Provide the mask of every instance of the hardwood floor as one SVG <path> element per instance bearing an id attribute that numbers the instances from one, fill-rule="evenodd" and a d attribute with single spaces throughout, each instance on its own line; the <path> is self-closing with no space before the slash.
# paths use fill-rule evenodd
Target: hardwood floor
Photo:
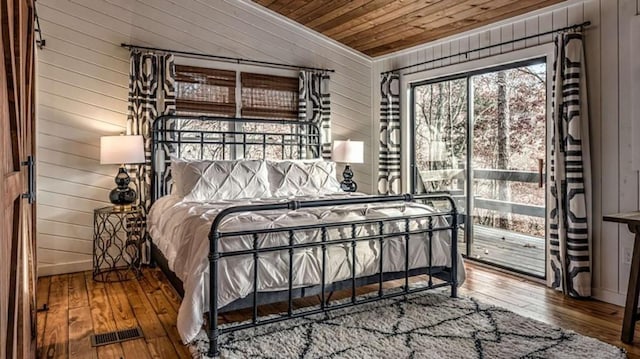
<path id="1" fill-rule="evenodd" d="M 47 312 L 38 312 L 38 358 L 190 358 L 188 349 L 181 344 L 175 325 L 180 298 L 159 270 L 145 268 L 143 278 L 126 282 L 105 284 L 93 282 L 90 272 L 38 278 L 38 308 L 47 302 L 50 308 Z M 624 346 L 619 340 L 623 311 L 621 307 L 596 301 L 570 299 L 538 283 L 485 268 L 473 263 L 466 263 L 468 277 L 460 291 L 461 295 L 472 296 L 484 302 L 504 307 L 522 315 L 581 333 L 627 349 L 630 358 L 640 358 L 640 335 L 635 336 L 638 343 Z M 95 348 L 91 347 L 89 338 L 91 334 L 137 326 L 142 329 L 145 338 Z M 224 320 L 245 320 L 251 315 L 246 311 L 225 315 Z M 274 312 L 282 309 L 277 306 L 261 308 L 262 313 Z M 299 301 L 300 305 L 313 302 L 313 298 Z"/>
<path id="2" fill-rule="evenodd" d="M 180 298 L 159 270 L 143 269 L 144 275 L 141 279 L 118 283 L 99 283 L 93 281 L 90 272 L 38 278 L 38 308 L 47 302 L 50 310 L 38 313 L 38 358 L 45 358 L 190 358 L 189 351 L 181 342 L 175 325 Z M 93 348 L 89 338 L 91 334 L 129 328 L 138 325 L 144 333 L 144 338 Z"/>

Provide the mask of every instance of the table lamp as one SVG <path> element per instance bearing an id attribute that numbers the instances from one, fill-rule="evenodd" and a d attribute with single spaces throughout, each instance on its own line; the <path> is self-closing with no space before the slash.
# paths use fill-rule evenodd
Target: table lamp
<path id="1" fill-rule="evenodd" d="M 120 164 L 121 166 L 115 178 L 116 187 L 110 192 L 109 196 L 110 202 L 117 206 L 129 206 L 135 202 L 137 194 L 135 190 L 129 187 L 130 178 L 125 167 L 126 164 L 137 164 L 145 162 L 144 147 L 144 141 L 142 136 L 138 135 L 122 135 L 118 136 L 102 136 L 100 143 L 100 164 Z"/>
<path id="2" fill-rule="evenodd" d="M 353 141 L 349 140 L 343 141 L 338 140 L 333 141 L 332 156 L 332 160 L 346 164 L 343 174 L 343 180 L 341 183 L 341 189 L 346 192 L 355 192 L 357 189 L 357 185 L 355 181 L 353 181 L 353 172 L 350 167 L 350 164 L 360 163 L 364 163 L 364 156 L 363 152 L 364 142 L 360 141 Z"/>

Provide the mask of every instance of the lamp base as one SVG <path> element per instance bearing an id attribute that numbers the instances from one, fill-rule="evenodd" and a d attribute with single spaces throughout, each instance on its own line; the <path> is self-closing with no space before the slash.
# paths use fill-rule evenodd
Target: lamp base
<path id="1" fill-rule="evenodd" d="M 357 185 L 355 181 L 353 181 L 353 172 L 348 164 L 347 166 L 346 164 L 345 169 L 343 172 L 343 180 L 340 184 L 342 190 L 346 192 L 356 192 L 357 190 Z"/>
<path id="2" fill-rule="evenodd" d="M 112 190 L 109 195 L 110 202 L 117 206 L 129 206 L 135 202 L 137 195 L 136 191 L 129 187 L 130 179 L 129 175 L 124 167 L 120 167 L 118 173 L 115 178 L 115 182 L 118 186 Z"/>

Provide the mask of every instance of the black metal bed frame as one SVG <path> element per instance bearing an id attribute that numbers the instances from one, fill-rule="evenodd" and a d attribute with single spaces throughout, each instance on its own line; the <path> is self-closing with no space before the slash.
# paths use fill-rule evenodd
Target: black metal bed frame
<path id="1" fill-rule="evenodd" d="M 406 195 L 368 196 L 333 199 L 310 200 L 235 206 L 224 209 L 214 218 L 209 235 L 209 290 L 208 335 L 210 342 L 208 355 L 213 356 L 219 353 L 219 335 L 230 332 L 305 316 L 441 287 L 450 286 L 452 298 L 457 296 L 458 251 L 457 247 L 458 213 L 454 200 L 448 195 Z M 181 158 L 187 150 L 194 159 L 231 159 L 235 157 L 267 159 L 268 147 L 279 148 L 282 159 L 319 158 L 321 145 L 318 128 L 315 124 L 297 121 L 197 116 L 160 116 L 154 123 L 152 131 L 152 201 L 170 192 L 171 175 L 167 168 L 172 153 Z M 433 213 L 325 223 L 319 223 L 273 228 L 226 232 L 220 230 L 220 225 L 227 216 L 238 213 L 280 210 L 293 210 L 341 205 L 363 205 L 379 203 L 405 203 L 419 201 L 425 202 L 446 201 L 449 206 L 447 210 L 438 210 Z M 218 262 L 225 257 L 253 256 L 253 293 L 218 309 Z M 258 292 L 258 262 L 260 255 L 272 252 L 288 252 L 288 289 L 275 292 Z M 293 286 L 293 257 L 296 250 L 315 248 L 322 252 L 320 284 L 302 287 Z M 327 284 L 327 248 L 335 245 L 350 246 L 351 278 Z M 377 241 L 380 249 L 377 274 L 357 277 L 355 264 L 357 242 Z M 434 232 L 451 231 L 451 264 L 449 268 L 432 266 L 432 241 Z M 404 271 L 384 272 L 384 242 L 393 241 L 404 241 Z M 409 241 L 429 240 L 427 267 L 409 268 Z M 242 308 L 252 308 L 252 321 L 219 328 L 217 314 Z M 252 249 L 220 252 L 219 243 L 224 237 L 250 236 L 253 240 Z M 287 301 L 287 313 L 262 319 L 258 315 L 258 307 L 264 304 Z M 293 299 L 311 295 L 320 295 L 320 306 L 300 311 L 294 310 Z M 260 235 L 278 233 L 288 240 L 288 244 L 266 247 L 259 246 Z M 327 293 L 351 288 L 351 300 L 331 305 Z M 358 298 L 356 288 L 370 284 L 378 284 L 377 295 Z M 321 239 L 311 242 L 296 243 L 296 233 L 314 231 Z M 409 288 L 409 276 L 428 275 L 428 283 L 424 286 Z M 401 290 L 388 291 L 383 290 L 383 282 L 404 279 Z M 329 230 L 342 229 L 350 233 L 349 238 L 329 239 Z M 283 127 L 270 133 L 259 129 L 260 125 Z M 434 226 L 435 218 L 445 218 L 447 225 Z M 366 227 L 373 230 L 364 235 L 357 235 L 357 229 Z M 395 227 L 394 231 L 385 231 L 385 225 Z M 251 151 L 252 146 L 258 146 L 262 151 Z M 176 285 L 176 276 L 169 272 L 173 276 L 172 284 Z M 247 128 L 246 124 L 259 126 Z M 435 284 L 433 278 L 441 279 Z M 167 272 L 166 265 L 160 265 Z"/>
<path id="2" fill-rule="evenodd" d="M 242 118 L 203 116 L 163 115 L 154 120 L 151 133 L 152 202 L 170 192 L 171 176 L 167 169 L 173 157 L 195 160 L 202 160 L 267 159 L 267 152 L 279 152 L 280 159 L 296 159 L 319 158 L 321 154 L 320 130 L 317 125 L 309 122 L 290 120 L 274 120 L 255 118 Z"/>

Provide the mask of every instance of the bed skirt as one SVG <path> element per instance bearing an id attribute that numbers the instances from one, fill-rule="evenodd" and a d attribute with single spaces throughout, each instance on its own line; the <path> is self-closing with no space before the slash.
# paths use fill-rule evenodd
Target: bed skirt
<path id="1" fill-rule="evenodd" d="M 152 257 L 150 267 L 158 266 L 181 297 L 184 297 L 184 290 L 182 282 L 173 271 L 169 270 L 168 261 L 162 252 L 151 242 L 151 253 Z M 264 305 L 288 301 L 288 290 L 277 291 L 259 292 L 258 299 L 258 305 Z M 447 267 L 432 267 L 431 269 L 427 268 L 417 268 L 409 271 L 409 277 L 431 274 L 433 277 L 446 280 L 450 274 Z M 219 309 L 219 313 L 223 313 L 252 307 L 253 303 L 251 295 L 246 297 L 239 299 Z M 293 298 L 300 298 L 318 295 L 321 293 L 321 285 L 310 286 L 293 289 Z M 326 291 L 333 292 L 352 288 L 352 283 L 351 278 L 334 283 L 326 284 Z M 379 274 L 356 278 L 356 287 L 361 287 L 379 282 Z M 387 272 L 383 274 L 383 281 L 389 281 L 402 279 L 406 276 L 404 272 Z"/>

